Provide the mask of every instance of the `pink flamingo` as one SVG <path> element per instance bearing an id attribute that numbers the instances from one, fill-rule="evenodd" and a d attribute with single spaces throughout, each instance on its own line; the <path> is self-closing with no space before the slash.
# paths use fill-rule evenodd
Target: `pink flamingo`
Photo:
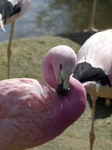
<path id="1" fill-rule="evenodd" d="M 72 49 L 67 46 L 61 45 L 63 46 L 58 46 L 51 49 L 46 55 L 42 63 L 42 72 L 45 79 L 52 87 L 56 89 L 60 83 L 62 83 L 61 91 L 63 91 L 62 89 L 69 88 L 67 95 L 63 97 L 59 91 L 60 89 L 58 89 L 59 95 L 51 90 L 50 88 L 40 81 L 34 79 L 22 78 L 9 79 L 0 81 L 0 150 L 21 150 L 29 148 L 40 145 L 54 138 L 59 135 L 69 126 L 73 123 L 81 116 L 85 109 L 86 105 L 86 93 L 84 88 L 80 82 L 71 76 L 70 76 L 69 80 L 69 84 L 66 80 L 68 80 L 68 77 L 72 72 L 75 67 L 76 59 L 76 55 Z"/>
<path id="2" fill-rule="evenodd" d="M 11 52 L 12 54 L 11 49 L 11 47 L 13 35 L 15 20 L 21 16 L 25 13 L 29 5 L 31 0 L 0 0 L 0 24 L 1 30 L 2 28 L 5 32 L 4 24 L 7 24 L 12 23 L 11 26 L 10 36 L 7 50 L 8 64 L 8 78 L 10 78 L 10 66 Z"/>
<path id="3" fill-rule="evenodd" d="M 96 101 L 98 97 L 108 98 L 112 98 L 112 30 L 107 30 L 95 34 L 88 39 L 83 45 L 79 51 L 78 54 L 77 59 L 77 63 L 75 71 L 73 76 L 77 79 L 82 83 L 86 90 L 90 95 L 93 103 L 92 106 L 92 120 L 90 134 L 90 150 L 94 149 L 93 148 L 93 144 L 95 139 L 94 128 L 95 111 L 95 107 Z"/>

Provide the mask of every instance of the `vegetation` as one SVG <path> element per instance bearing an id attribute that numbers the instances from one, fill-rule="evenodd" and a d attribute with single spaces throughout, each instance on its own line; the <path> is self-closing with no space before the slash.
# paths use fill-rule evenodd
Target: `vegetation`
<path id="1" fill-rule="evenodd" d="M 76 53 L 77 53 L 80 47 L 79 45 L 65 38 L 63 38 L 55 36 L 43 36 L 41 37 L 34 38 L 28 39 L 22 39 L 13 41 L 12 47 L 11 68 L 11 78 L 22 77 L 35 78 L 40 80 L 44 80 L 42 79 L 41 68 L 41 63 L 45 55 L 49 49 L 57 45 L 64 44 L 68 45 L 69 46 L 74 49 Z M 87 103 L 87 107 L 85 113 L 72 125 L 64 132 L 60 136 L 49 142 L 38 147 L 30 149 L 28 150 L 89 150 L 89 134 L 91 122 L 91 101 L 89 97 L 88 98 Z M 96 111 L 95 128 L 96 140 L 94 144 L 94 150 L 111 150 L 112 148 L 111 138 L 112 118 L 111 113 L 112 115 L 112 107 L 106 108 L 97 103 Z M 5 43 L 0 43 L 0 79 L 6 79 L 7 77 L 7 52 L 6 54 L 7 46 L 8 42 L 3 42 Z"/>

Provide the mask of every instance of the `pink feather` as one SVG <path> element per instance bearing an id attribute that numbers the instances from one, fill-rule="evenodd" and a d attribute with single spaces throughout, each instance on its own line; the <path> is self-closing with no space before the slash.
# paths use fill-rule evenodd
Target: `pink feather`
<path id="1" fill-rule="evenodd" d="M 71 75 L 69 82 L 70 86 L 70 90 L 68 92 L 66 97 L 60 97 L 49 88 L 43 83 L 34 79 L 23 78 L 9 79 L 0 81 L 0 150 L 21 150 L 32 147 L 40 145 L 51 140 L 62 133 L 65 129 L 73 123 L 81 116 L 85 109 L 86 105 L 86 93 L 84 87 L 75 79 Z M 68 58 L 65 53 L 59 61 L 63 60 L 64 64 Z M 58 50 L 58 46 L 55 57 L 61 55 Z M 50 61 L 45 56 L 46 64 Z M 65 46 L 62 46 L 63 53 L 67 51 L 64 51 Z M 69 57 L 69 59 L 75 59 L 75 57 Z M 52 79 L 50 80 L 56 82 L 56 80 Z M 69 53 L 73 53 L 69 49 Z M 52 53 L 53 58 L 55 53 Z M 74 67 L 74 60 L 72 60 L 73 64 Z M 51 54 L 49 51 L 47 55 Z M 70 65 L 69 68 L 70 70 Z"/>

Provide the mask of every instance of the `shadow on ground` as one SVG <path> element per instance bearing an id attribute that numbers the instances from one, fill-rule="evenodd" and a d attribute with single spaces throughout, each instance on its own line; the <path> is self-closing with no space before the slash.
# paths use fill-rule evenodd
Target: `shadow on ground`
<path id="1" fill-rule="evenodd" d="M 110 99 L 111 103 L 111 106 L 107 107 L 106 108 L 105 103 L 106 99 L 105 98 L 101 98 L 99 97 L 96 102 L 96 108 L 95 115 L 95 119 L 103 119 L 111 116 L 112 114 L 112 99 Z M 87 99 L 90 107 L 92 110 L 92 101 L 89 94 L 87 94 Z"/>
<path id="2" fill-rule="evenodd" d="M 81 31 L 83 32 L 77 32 L 65 34 L 61 34 L 57 35 L 60 36 L 64 38 L 67 38 L 75 42 L 80 45 L 82 45 L 88 38 L 94 34 L 96 33 L 94 32 L 85 32 Z"/>

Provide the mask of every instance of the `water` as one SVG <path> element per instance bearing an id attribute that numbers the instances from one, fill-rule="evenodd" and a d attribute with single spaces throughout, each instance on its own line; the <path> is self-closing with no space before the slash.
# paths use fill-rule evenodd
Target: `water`
<path id="1" fill-rule="evenodd" d="M 25 14 L 20 18 L 16 21 L 14 33 L 14 39 L 25 37 L 30 37 L 44 35 L 52 35 L 64 33 L 72 33 L 76 31 L 82 31 L 88 27 L 90 22 L 93 0 L 43 0 L 32 0 L 29 8 Z M 95 27 L 101 30 L 106 29 L 112 27 L 112 18 L 111 20 L 112 12 L 112 0 L 97 0 L 97 7 L 95 19 Z M 5 41 L 9 39 L 10 25 L 6 25 L 5 28 L 7 32 L 6 33 L 1 30 L 0 31 L 0 41 Z"/>

